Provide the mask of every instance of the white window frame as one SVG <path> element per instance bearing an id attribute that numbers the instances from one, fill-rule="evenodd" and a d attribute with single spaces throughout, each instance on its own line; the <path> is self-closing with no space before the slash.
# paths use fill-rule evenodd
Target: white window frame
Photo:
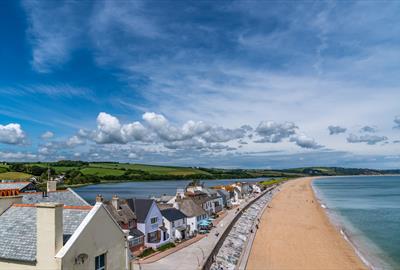
<path id="1" fill-rule="evenodd" d="M 150 223 L 152 224 L 154 224 L 158 223 L 158 217 L 153 217 L 150 219 Z M 152 221 L 155 220 L 155 222 Z"/>
<path id="2" fill-rule="evenodd" d="M 106 253 L 102 253 L 104 254 L 101 254 L 95 257 L 95 270 L 106 270 Z M 101 266 L 100 264 L 101 260 L 101 256 L 103 256 L 104 260 L 103 258 L 104 265 Z M 100 265 L 97 265 L 97 261 L 98 263 Z"/>

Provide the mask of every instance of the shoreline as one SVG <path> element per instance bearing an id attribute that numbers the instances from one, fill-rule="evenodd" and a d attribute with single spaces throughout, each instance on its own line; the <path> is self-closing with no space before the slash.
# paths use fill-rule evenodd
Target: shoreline
<path id="1" fill-rule="evenodd" d="M 321 192 L 311 183 L 315 196 L 318 201 L 325 212 L 328 218 L 331 222 L 333 226 L 335 226 L 342 236 L 349 244 L 360 259 L 368 268 L 372 270 L 385 269 L 389 270 L 394 269 L 386 260 L 389 259 L 382 256 L 385 252 L 383 251 L 373 242 L 357 228 L 348 221 L 346 217 L 344 217 L 339 213 L 328 207 Z M 361 236 L 353 238 L 352 234 L 360 234 Z M 397 177 L 400 175 L 384 175 L 390 177 Z M 328 178 L 326 177 L 320 177 L 323 178 Z"/>
<path id="2" fill-rule="evenodd" d="M 307 177 L 289 181 L 281 186 L 281 190 L 272 200 L 271 207 L 264 212 L 261 219 L 260 228 L 257 232 L 246 269 L 256 270 L 268 268 L 280 270 L 289 269 L 369 269 L 369 265 L 359 256 L 358 251 L 344 236 L 344 232 L 337 228 L 329 218 L 328 214 L 316 195 L 311 182 L 318 177 Z"/>
<path id="3" fill-rule="evenodd" d="M 353 242 L 350 236 L 346 234 L 346 228 L 341 223 L 338 219 L 340 219 L 340 217 L 335 217 L 338 215 L 333 216 L 332 213 L 329 213 L 329 208 L 328 208 L 323 200 L 321 195 L 319 196 L 319 192 L 316 190 L 314 185 L 313 184 L 314 180 L 324 178 L 329 178 L 327 177 L 316 177 L 311 180 L 310 184 L 312 188 L 315 199 L 316 199 L 325 213 L 330 222 L 336 229 L 347 243 L 352 247 L 355 253 L 368 269 L 375 270 L 375 268 L 371 262 L 372 261 L 368 260 L 361 250 L 354 241 Z M 332 178 L 333 178 L 337 176 L 333 176 Z M 338 177 L 342 177 L 344 176 L 340 176 Z"/>

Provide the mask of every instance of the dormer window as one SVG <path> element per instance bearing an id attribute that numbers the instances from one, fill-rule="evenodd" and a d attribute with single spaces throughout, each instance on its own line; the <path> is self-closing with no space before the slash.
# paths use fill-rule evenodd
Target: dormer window
<path id="1" fill-rule="evenodd" d="M 158 222 L 158 218 L 157 217 L 153 217 L 153 219 L 152 217 L 150 221 L 152 225 L 153 224 L 154 224 Z"/>

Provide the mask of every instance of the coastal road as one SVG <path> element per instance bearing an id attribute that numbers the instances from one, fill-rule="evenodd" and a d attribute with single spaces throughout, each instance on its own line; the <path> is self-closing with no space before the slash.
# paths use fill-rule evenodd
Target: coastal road
<path id="1" fill-rule="evenodd" d="M 222 234 L 234 218 L 236 215 L 236 208 L 234 209 L 228 210 L 226 215 L 210 233 L 204 238 L 196 242 L 189 246 L 175 252 L 155 262 L 146 264 L 140 264 L 134 263 L 132 264 L 133 270 L 181 270 L 197 270 L 202 266 L 207 258 L 222 235 Z M 242 208 L 254 199 L 250 199 L 249 201 L 241 204 L 239 208 Z M 218 232 L 218 236 L 214 235 Z"/>

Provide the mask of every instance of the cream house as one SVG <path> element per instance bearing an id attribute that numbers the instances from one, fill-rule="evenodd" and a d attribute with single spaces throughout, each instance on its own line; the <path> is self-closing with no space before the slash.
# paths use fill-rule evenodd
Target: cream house
<path id="1" fill-rule="evenodd" d="M 129 259 L 127 249 L 126 235 L 112 217 L 101 202 L 97 202 L 94 206 L 65 206 L 59 203 L 43 202 L 34 204 L 14 204 L 5 211 L 0 217 L 0 270 L 17 270 L 21 269 L 28 270 L 32 269 L 41 270 L 95 270 L 129 269 Z"/>

